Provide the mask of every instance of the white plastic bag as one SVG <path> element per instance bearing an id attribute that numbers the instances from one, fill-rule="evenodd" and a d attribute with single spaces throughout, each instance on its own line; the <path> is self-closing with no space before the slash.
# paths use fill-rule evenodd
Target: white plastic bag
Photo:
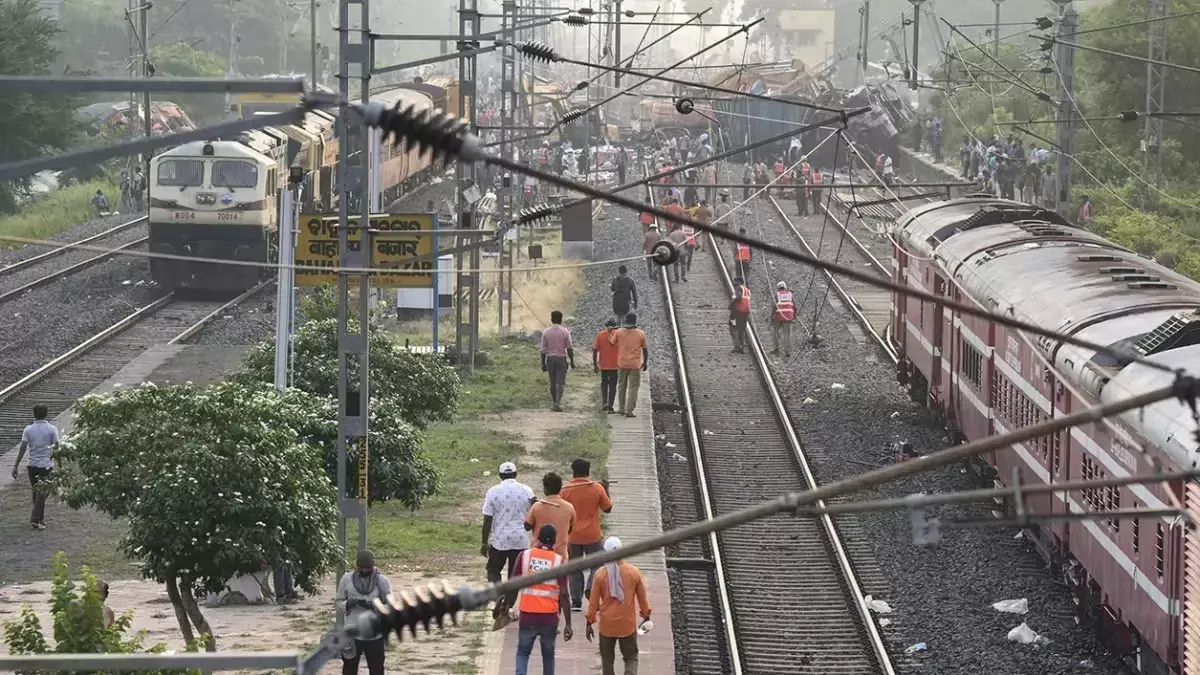
<path id="1" fill-rule="evenodd" d="M 1024 598 L 1013 600 L 1003 600 L 992 604 L 993 609 L 1002 612 L 1020 614 L 1022 615 L 1028 613 L 1028 600 Z"/>

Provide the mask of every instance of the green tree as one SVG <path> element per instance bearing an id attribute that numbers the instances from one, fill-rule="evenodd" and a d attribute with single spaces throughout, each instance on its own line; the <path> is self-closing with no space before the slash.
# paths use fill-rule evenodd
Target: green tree
<path id="1" fill-rule="evenodd" d="M 162 653 L 166 646 L 160 643 L 148 648 L 144 646 L 145 631 L 129 635 L 133 614 L 131 610 L 118 617 L 112 625 L 104 626 L 104 606 L 98 580 L 86 565 L 81 571 L 82 585 L 72 582 L 65 554 L 60 551 L 52 561 L 53 577 L 50 608 L 53 619 L 53 648 L 49 643 L 38 616 L 30 605 L 25 603 L 17 620 L 3 623 L 3 637 L 9 652 L 15 655 L 57 654 L 117 654 Z M 149 671 L 149 675 L 199 675 L 199 671 L 174 670 Z M 193 642 L 188 651 L 196 650 Z"/>
<path id="2" fill-rule="evenodd" d="M 433 422 L 453 419 L 460 391 L 460 381 L 454 369 L 439 355 L 413 353 L 405 349 L 383 331 L 372 329 L 368 338 L 371 387 L 370 398 L 392 400 L 407 422 L 421 429 Z M 336 399 L 338 382 L 337 319 L 308 320 L 297 330 L 293 339 L 294 360 L 293 383 L 296 388 L 322 396 Z M 250 350 L 244 359 L 242 371 L 232 377 L 237 382 L 273 382 L 275 345 L 273 340 L 261 343 Z M 351 362 L 349 370 L 350 382 L 357 382 L 358 364 Z"/>
<path id="3" fill-rule="evenodd" d="M 226 74 L 226 62 L 213 54 L 183 43 L 172 44 L 158 44 L 151 47 L 151 59 L 157 76 L 186 77 L 205 77 L 220 78 Z M 221 120 L 225 109 L 223 96 L 219 94 L 208 94 L 192 95 L 180 94 L 172 97 L 179 103 L 199 125 Z"/>
<path id="4" fill-rule="evenodd" d="M 269 565 L 288 565 L 301 588 L 315 593 L 319 578 L 330 570 L 340 554 L 336 536 L 337 504 L 320 455 L 295 430 L 319 425 L 326 412 L 312 405 L 312 397 L 296 392 L 276 393 L 273 389 L 224 383 L 211 386 L 142 387 L 81 399 L 76 406 L 74 437 L 60 449 L 63 498 L 73 508 L 91 506 L 115 518 L 129 519 L 129 530 L 120 544 L 127 556 L 142 560 L 142 576 L 165 584 L 184 641 L 194 642 L 197 634 L 208 635 L 207 650 L 216 650 L 216 639 L 196 600 L 196 594 L 220 592 L 234 575 L 257 573 Z"/>
<path id="5" fill-rule="evenodd" d="M 21 93 L 10 93 L 0 98 L 0 139 L 0 163 L 31 159 L 69 148 L 76 133 L 72 100 L 70 96 Z M 49 75 L 57 54 L 52 42 L 57 32 L 52 19 L 42 13 L 38 0 L 0 0 L 0 76 L 15 76 Z M 20 194 L 29 194 L 28 179 L 10 182 L 0 182 L 0 212 L 14 211 Z"/>

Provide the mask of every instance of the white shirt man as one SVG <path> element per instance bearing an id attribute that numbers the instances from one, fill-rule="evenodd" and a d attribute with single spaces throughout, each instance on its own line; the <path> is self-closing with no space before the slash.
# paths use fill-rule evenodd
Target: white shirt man
<path id="1" fill-rule="evenodd" d="M 504 462 L 499 468 L 501 482 L 488 489 L 482 509 L 483 519 L 481 555 L 487 558 L 486 568 L 488 581 L 493 584 L 501 581 L 501 570 L 507 566 L 507 574 L 511 577 L 514 564 L 521 551 L 528 549 L 530 545 L 528 533 L 525 527 L 525 520 L 528 510 L 536 498 L 534 491 L 528 486 L 516 480 L 517 470 L 513 462 Z M 514 593 L 506 606 L 513 606 Z"/>

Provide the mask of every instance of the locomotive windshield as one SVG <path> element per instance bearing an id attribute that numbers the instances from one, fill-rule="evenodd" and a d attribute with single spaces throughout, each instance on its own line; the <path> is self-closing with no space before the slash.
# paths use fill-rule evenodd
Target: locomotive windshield
<path id="1" fill-rule="evenodd" d="M 199 186 L 203 183 L 204 163 L 200 160 L 174 160 L 164 160 L 159 163 L 157 179 L 159 185 L 187 187 Z"/>
<path id="2" fill-rule="evenodd" d="M 221 160 L 213 161 L 211 183 L 214 187 L 245 188 L 255 187 L 258 182 L 258 168 L 255 164 L 245 161 L 236 161 Z"/>

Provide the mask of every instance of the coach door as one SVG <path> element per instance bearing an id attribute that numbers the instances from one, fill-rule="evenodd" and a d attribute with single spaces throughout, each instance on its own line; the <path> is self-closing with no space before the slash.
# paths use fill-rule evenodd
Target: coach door
<path id="1" fill-rule="evenodd" d="M 939 304 L 933 307 L 932 334 L 932 352 L 930 374 L 930 389 L 931 403 L 944 410 L 947 408 L 946 393 L 949 389 L 949 371 L 943 367 L 943 358 L 953 357 L 950 353 L 943 355 L 943 336 L 948 333 L 945 327 L 946 320 L 951 314 L 945 311 L 943 305 Z M 940 298 L 945 298 L 947 294 L 947 283 L 940 275 L 935 275 L 933 292 Z"/>

